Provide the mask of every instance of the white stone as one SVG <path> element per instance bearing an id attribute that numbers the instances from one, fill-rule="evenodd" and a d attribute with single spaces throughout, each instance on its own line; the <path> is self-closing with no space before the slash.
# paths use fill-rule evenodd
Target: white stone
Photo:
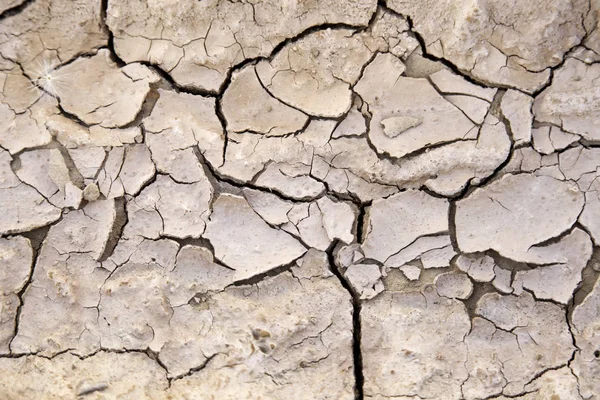
<path id="1" fill-rule="evenodd" d="M 536 97 L 533 109 L 537 120 L 554 124 L 571 133 L 580 135 L 588 140 L 595 141 L 600 140 L 600 88 L 594 83 L 600 76 L 600 66 L 596 64 L 589 66 L 575 59 L 568 58 L 564 65 L 556 71 L 551 85 Z"/>
<path id="2" fill-rule="evenodd" d="M 48 150 L 33 150 L 25 152 L 19 156 L 20 166 L 16 173 L 20 180 L 28 184 L 33 187 L 51 203 L 57 207 L 63 208 L 64 204 L 66 192 L 66 184 L 72 183 L 68 168 L 62 155 L 58 149 L 50 149 Z"/>
<path id="3" fill-rule="evenodd" d="M 460 95 L 445 95 L 444 98 L 458 108 L 473 122 L 477 124 L 482 124 L 484 121 L 489 109 L 490 104 L 485 101 L 475 97 Z"/>
<path id="4" fill-rule="evenodd" d="M 422 236 L 413 241 L 410 245 L 388 258 L 385 265 L 389 267 L 396 268 L 404 266 L 408 262 L 418 259 L 424 254 L 432 250 L 443 249 L 451 245 L 451 241 L 449 235 L 438 235 L 436 236 Z"/>
<path id="5" fill-rule="evenodd" d="M 495 277 L 495 272 L 496 265 L 494 261 L 490 256 L 473 254 L 461 254 L 456 261 L 456 265 L 461 271 L 466 272 L 475 282 L 491 282 Z"/>
<path id="6" fill-rule="evenodd" d="M 361 299 L 372 299 L 384 290 L 384 286 L 381 280 L 382 276 L 379 267 L 373 264 L 353 264 L 355 265 L 350 265 L 344 273 L 345 278 L 347 279 L 357 293 L 359 294 Z"/>
<path id="7" fill-rule="evenodd" d="M 512 1 L 508 3 L 480 2 L 468 2 L 459 4 L 449 3 L 439 0 L 429 2 L 390 0 L 388 6 L 400 14 L 410 16 L 413 22 L 413 27 L 423 38 L 428 53 L 449 61 L 460 70 L 483 82 L 519 88 L 530 93 L 540 88 L 548 81 L 550 73 L 549 67 L 558 65 L 568 51 L 584 37 L 585 31 L 581 23 L 582 19 L 587 14 L 588 3 L 582 0 L 578 1 L 564 0 L 557 2 L 527 3 Z"/>
<path id="8" fill-rule="evenodd" d="M 259 63 L 256 68 L 259 79 L 267 90 L 276 98 L 311 115 L 326 117 L 339 117 L 348 111 L 352 103 L 352 93 L 350 88 L 360 76 L 361 68 L 371 58 L 371 52 L 359 35 L 352 35 L 352 31 L 341 29 L 319 31 L 308 35 L 298 41 L 287 45 L 270 61 Z M 357 68 L 347 68 L 352 64 Z"/>
<path id="9" fill-rule="evenodd" d="M 364 393 L 367 398 L 380 398 L 387 397 L 408 398 L 413 397 L 458 399 L 461 395 L 461 385 L 468 375 L 465 366 L 468 355 L 464 339 L 470 329 L 470 321 L 465 309 L 459 300 L 440 298 L 430 285 L 423 293 L 415 292 L 385 292 L 373 300 L 364 304 L 361 311 L 361 350 L 363 363 L 364 385 Z"/>
<path id="10" fill-rule="evenodd" d="M 65 187 L 65 196 L 64 207 L 70 207 L 75 209 L 79 209 L 83 200 L 83 190 L 76 186 L 72 182 L 68 182 Z"/>
<path id="11" fill-rule="evenodd" d="M 409 245 L 421 236 L 446 232 L 448 228 L 448 209 L 449 205 L 447 200 L 436 198 L 420 191 L 409 190 L 405 192 L 399 193 L 386 199 L 376 200 L 368 210 L 366 216 L 365 237 L 362 247 L 365 257 L 377 260 L 383 263 L 390 257 Z"/>
<path id="12" fill-rule="evenodd" d="M 22 114 L 16 114 L 6 103 L 0 103 L 0 117 L 4 121 L 2 127 L 0 127 L 0 146 L 7 150 L 12 154 L 14 154 L 28 148 L 32 148 L 48 144 L 52 140 L 52 136 L 45 126 L 41 127 L 37 125 L 35 110 L 29 110 Z M 29 132 L 23 136 L 22 132 Z M 39 108 L 34 105 L 32 108 Z"/>
<path id="13" fill-rule="evenodd" d="M 574 292 L 582 281 L 582 272 L 592 255 L 593 245 L 589 236 L 583 231 L 576 228 L 569 234 L 556 243 L 533 249 L 543 252 L 551 253 L 552 257 L 561 258 L 562 263 L 542 266 L 529 270 L 517 271 L 513 283 L 514 293 L 519 295 L 523 289 L 529 290 L 539 299 L 547 299 L 564 304 L 568 304 Z"/>
<path id="14" fill-rule="evenodd" d="M 579 351 L 575 353 L 575 357 L 571 365 L 573 371 L 578 378 L 579 386 L 579 390 L 584 399 L 593 398 L 600 389 L 600 379 L 598 372 L 600 365 L 600 359 L 597 352 L 600 345 L 600 338 L 598 334 L 600 327 L 600 282 L 596 282 L 591 292 L 580 305 L 576 306 L 572 314 L 573 335 Z"/>
<path id="15" fill-rule="evenodd" d="M 106 198 L 110 199 L 124 196 L 124 188 L 121 180 L 119 174 L 122 168 L 125 152 L 124 147 L 115 147 L 108 153 L 105 161 L 97 176 L 97 182 L 100 193 Z"/>
<path id="16" fill-rule="evenodd" d="M 16 233 L 29 231 L 49 224 L 59 219 L 61 215 L 61 210 L 48 203 L 35 189 L 19 181 L 17 177 L 10 168 L 11 158 L 7 151 L 0 151 L 0 209 L 3 210 L 0 220 L 0 235 Z"/>
<path id="17" fill-rule="evenodd" d="M 59 254 L 68 254 L 72 252 L 86 253 L 95 260 L 99 260 L 103 255 L 115 228 L 119 212 L 118 205 L 115 200 L 100 200 L 89 203 L 80 210 L 70 212 L 58 223 L 52 228 L 48 234 L 47 240 Z"/>
<path id="18" fill-rule="evenodd" d="M 115 63 L 111 61 L 109 51 L 105 49 L 99 51 L 97 55 L 88 59 L 81 58 L 58 70 L 64 82 L 56 87 L 54 95 L 58 96 L 61 105 L 66 111 L 75 115 L 87 124 L 94 125 L 98 124 L 107 128 L 121 127 L 133 121 L 141 109 L 144 101 L 150 89 L 148 80 L 141 80 L 135 81 L 128 77 L 120 71 Z"/>
<path id="19" fill-rule="evenodd" d="M 429 78 L 439 91 L 445 94 L 449 94 L 453 95 L 460 94 L 481 99 L 491 103 L 498 89 L 488 88 L 471 83 L 461 76 L 453 73 L 447 69 L 442 69 L 430 75 Z"/>
<path id="20" fill-rule="evenodd" d="M 57 229 L 65 228 L 58 225 L 50 229 L 49 236 L 41 250 L 33 273 L 32 282 L 23 296 L 23 304 L 20 315 L 17 334 L 11 344 L 11 350 L 16 353 L 36 353 L 47 356 L 52 356 L 70 349 L 74 354 L 85 355 L 95 352 L 100 349 L 100 338 L 98 330 L 98 312 L 97 307 L 100 300 L 100 288 L 109 275 L 109 271 L 101 268 L 89 253 L 59 253 L 69 249 L 69 244 L 64 241 L 56 242 L 60 233 Z M 60 249 L 55 249 L 55 245 Z"/>
<path id="21" fill-rule="evenodd" d="M 517 90 L 508 90 L 503 96 L 500 105 L 501 111 L 504 116 L 509 122 L 513 138 L 516 145 L 530 143 L 531 141 L 533 117 L 531 110 L 533 103 L 533 98 Z"/>
<path id="22" fill-rule="evenodd" d="M 575 350 L 563 310 L 558 305 L 547 302 L 536 302 L 530 294 L 524 293 L 519 296 L 488 293 L 479 300 L 475 311 L 480 317 L 474 319 L 473 328 L 465 340 L 468 351 L 468 360 L 466 364 L 470 376 L 463 385 L 463 392 L 468 399 L 482 398 L 502 393 L 508 396 L 516 396 L 524 393 L 526 384 L 543 372 L 566 364 Z"/>
<path id="23" fill-rule="evenodd" d="M 17 310 L 21 302 L 17 295 L 25 286 L 29 278 L 32 271 L 33 257 L 33 250 L 28 239 L 18 236 L 7 238 L 0 238 L 0 339 L 0 354 L 7 354 L 10 350 L 9 345 L 14 335 L 17 316 Z"/>
<path id="24" fill-rule="evenodd" d="M 441 195 L 452 196 L 462 192 L 468 183 L 477 184 L 494 173 L 497 168 L 509 157 L 511 143 L 504 125 L 493 116 L 488 115 L 481 128 L 478 136 L 465 138 L 439 147 L 428 149 L 423 153 L 400 161 L 398 175 L 394 178 L 397 182 L 410 187 L 418 187 L 423 184 L 429 189 Z"/>
<path id="25" fill-rule="evenodd" d="M 215 167 L 221 165 L 223 158 L 224 135 L 222 127 L 215 110 L 215 99 L 184 93 L 179 93 L 158 89 L 160 96 L 149 117 L 144 119 L 144 126 L 148 132 L 147 137 L 147 143 L 158 170 L 172 174 L 174 178 L 183 181 L 194 182 L 203 175 L 197 157 L 193 156 L 193 146 L 197 144 L 200 152 L 207 162 Z"/>
<path id="26" fill-rule="evenodd" d="M 243 191 L 244 197 L 255 212 L 270 225 L 281 225 L 289 222 L 288 214 L 294 207 L 294 203 L 281 199 L 276 195 L 268 192 L 246 188 L 244 188 Z"/>
<path id="27" fill-rule="evenodd" d="M 418 280 L 421 274 L 421 269 L 418 267 L 408 264 L 406 264 L 399 268 L 403 273 L 406 277 L 408 279 L 414 281 L 414 280 Z"/>
<path id="28" fill-rule="evenodd" d="M 273 229 L 256 214 L 244 198 L 231 195 L 222 194 L 213 203 L 211 217 L 204 235 L 210 241 L 214 248 L 216 258 L 236 271 L 235 280 L 242 280 L 268 271 L 274 268 L 288 264 L 301 256 L 306 252 L 306 248 L 291 236 L 281 230 Z"/>
<path id="29" fill-rule="evenodd" d="M 82 153 L 89 151 L 92 152 L 98 151 L 92 147 L 101 146 L 121 146 L 125 144 L 131 144 L 139 142 L 142 138 L 142 134 L 140 128 L 136 126 L 127 128 L 106 128 L 99 125 L 94 125 L 87 128 L 68 118 L 60 114 L 57 114 L 50 117 L 46 124 L 49 131 L 57 140 L 71 151 L 77 150 Z"/>
<path id="30" fill-rule="evenodd" d="M 147 146 L 143 144 L 137 144 L 126 148 L 126 150 L 123 162 L 122 167 L 118 175 L 124 188 L 125 193 L 133 196 L 137 195 L 141 188 L 153 178 L 155 173 L 155 167 L 151 159 L 151 155 Z"/>
<path id="31" fill-rule="evenodd" d="M 84 179 L 93 180 L 96 176 L 106 157 L 106 153 L 103 147 L 84 147 L 80 148 L 73 148 L 68 150 L 69 155 L 78 171 L 80 172 Z"/>
<path id="32" fill-rule="evenodd" d="M 147 61 L 170 73 L 177 84 L 189 88 L 215 93 L 220 90 L 231 68 L 247 59 L 269 56 L 275 47 L 286 39 L 295 37 L 310 28 L 326 23 L 339 23 L 366 27 L 376 7 L 375 0 L 361 0 L 350 3 L 340 0 L 312 5 L 298 3 L 280 8 L 278 4 L 264 3 L 257 4 L 233 3 L 209 3 L 186 0 L 175 7 L 169 3 L 133 3 L 118 1 L 110 3 L 107 13 L 107 24 L 115 35 L 115 50 L 126 62 Z"/>
<path id="33" fill-rule="evenodd" d="M 475 125 L 459 110 L 440 95 L 426 79 L 409 78 L 400 76 L 401 69 L 384 71 L 391 76 L 396 76 L 389 86 L 384 82 L 380 83 L 382 71 L 379 65 L 390 62 L 384 58 L 394 56 L 389 55 L 378 55 L 372 63 L 367 66 L 363 75 L 355 89 L 369 106 L 369 110 L 373 115 L 370 123 L 369 138 L 379 153 L 388 154 L 399 159 L 420 149 L 462 139 L 472 130 L 475 130 Z"/>
<path id="34" fill-rule="evenodd" d="M 205 176 L 200 181 L 189 184 L 177 183 L 168 176 L 159 175 L 154 182 L 145 188 L 135 199 L 135 206 L 141 211 L 140 216 L 146 212 L 156 216 L 160 222 L 159 234 L 182 239 L 187 238 L 198 238 L 203 234 L 210 215 L 210 206 L 213 196 L 213 187 Z M 148 226 L 148 221 L 146 217 L 138 223 Z"/>
<path id="35" fill-rule="evenodd" d="M 14 383 L 0 388 L 0 396 L 7 398 L 40 398 L 40 396 L 59 399 L 99 396 L 113 398 L 132 396 L 139 399 L 159 398 L 159 394 L 167 390 L 168 384 L 162 367 L 144 353 L 123 353 L 101 352 L 83 360 L 73 354 L 61 354 L 52 359 L 31 355 L 1 360 L 0 367 L 1 374 Z"/>
<path id="36" fill-rule="evenodd" d="M 579 217 L 579 221 L 590 233 L 596 245 L 600 244 L 600 190 L 596 189 L 589 191 L 585 194 L 585 203 L 583 211 Z"/>
<path id="37" fill-rule="evenodd" d="M 495 266 L 494 269 L 495 277 L 492 282 L 493 286 L 501 292 L 505 294 L 509 294 L 513 292 L 512 283 L 512 275 L 511 271 Z"/>
<path id="38" fill-rule="evenodd" d="M 97 184 L 92 182 L 87 185 L 86 186 L 83 191 L 83 199 L 87 201 L 95 201 L 99 198 L 100 194 L 100 192 Z"/>
<path id="39" fill-rule="evenodd" d="M 473 291 L 473 284 L 467 275 L 463 273 L 445 273 L 437 276 L 434 281 L 435 286 L 438 294 L 443 297 L 453 298 L 462 299 L 460 300 L 468 299 L 471 295 Z"/>
<path id="40" fill-rule="evenodd" d="M 583 207 L 583 195 L 576 186 L 568 182 L 563 182 L 546 176 L 514 175 L 508 174 L 483 188 L 475 190 L 470 196 L 457 202 L 455 222 L 458 247 L 465 252 L 474 252 L 492 249 L 497 251 L 502 255 L 518 261 L 527 257 L 528 250 L 533 246 L 556 236 L 570 228 L 575 222 Z"/>
<path id="41" fill-rule="evenodd" d="M 56 2 L 49 0 L 44 0 L 28 6 L 20 12 L 3 19 L 2 30 L 3 34 L 0 40 L 0 52 L 4 58 L 17 61 L 23 68 L 27 74 L 33 78 L 43 78 L 50 72 L 54 72 L 54 67 L 61 62 L 66 62 L 81 54 L 92 53 L 96 49 L 107 45 L 108 35 L 102 26 L 101 6 L 82 0 L 77 0 L 73 2 Z"/>
<path id="42" fill-rule="evenodd" d="M 420 259 L 424 269 L 439 268 L 444 268 L 450 266 L 450 262 L 456 253 L 451 245 L 449 245 L 439 249 L 433 249 L 426 252 L 421 255 Z"/>
<path id="43" fill-rule="evenodd" d="M 257 185 L 282 194 L 287 197 L 297 200 L 310 200 L 318 197 L 324 193 L 326 189 L 324 184 L 310 177 L 310 166 L 280 163 L 271 163 L 261 172 L 255 180 Z"/>
<path id="44" fill-rule="evenodd" d="M 359 136 L 367 132 L 366 120 L 362 113 L 359 109 L 352 107 L 347 116 L 336 127 L 332 135 L 333 138 L 348 136 Z"/>
<path id="45" fill-rule="evenodd" d="M 254 132 L 274 136 L 280 136 L 301 130 L 305 126 L 308 119 L 307 115 L 283 103 L 266 91 L 260 81 L 254 66 L 249 66 L 233 75 L 231 83 L 223 95 L 222 101 L 223 113 L 227 122 L 227 127 L 235 132 Z"/>

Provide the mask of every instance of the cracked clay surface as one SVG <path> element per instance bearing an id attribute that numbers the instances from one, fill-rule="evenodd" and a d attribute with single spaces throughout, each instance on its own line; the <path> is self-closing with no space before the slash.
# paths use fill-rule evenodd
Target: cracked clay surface
<path id="1" fill-rule="evenodd" d="M 0 0 L 0 400 L 366 400 L 600 400 L 600 0 L 378 0 Z"/>

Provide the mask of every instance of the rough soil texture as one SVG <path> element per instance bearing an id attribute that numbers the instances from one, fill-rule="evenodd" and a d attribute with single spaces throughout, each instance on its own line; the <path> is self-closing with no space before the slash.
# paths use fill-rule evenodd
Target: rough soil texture
<path id="1" fill-rule="evenodd" d="M 509 400 L 600 400 L 600 0 L 328 0 L 0 0 L 0 399 L 150 399 Z"/>

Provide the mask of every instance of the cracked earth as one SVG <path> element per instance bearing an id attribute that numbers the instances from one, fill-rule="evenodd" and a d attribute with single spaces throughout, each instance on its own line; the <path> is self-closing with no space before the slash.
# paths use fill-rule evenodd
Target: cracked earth
<path id="1" fill-rule="evenodd" d="M 395 399 L 599 400 L 600 396 L 600 0 L 499 1 L 389 0 L 0 0 L 0 399 Z"/>

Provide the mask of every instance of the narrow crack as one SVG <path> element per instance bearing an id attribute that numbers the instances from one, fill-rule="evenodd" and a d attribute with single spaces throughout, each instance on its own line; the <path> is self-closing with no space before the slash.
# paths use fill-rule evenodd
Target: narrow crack
<path id="1" fill-rule="evenodd" d="M 179 375 L 174 377 L 168 378 L 169 386 L 171 385 L 173 381 L 179 380 L 191 376 L 207 367 L 207 365 L 218 355 L 222 353 L 215 353 L 206 358 L 203 363 L 196 367 L 190 369 L 187 373 Z"/>

